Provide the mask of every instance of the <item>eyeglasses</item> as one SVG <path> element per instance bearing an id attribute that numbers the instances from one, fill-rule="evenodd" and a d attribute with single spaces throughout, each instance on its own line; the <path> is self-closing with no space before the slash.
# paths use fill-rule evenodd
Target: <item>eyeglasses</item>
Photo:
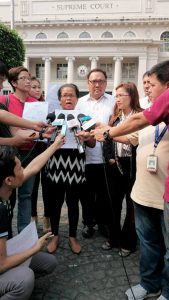
<path id="1" fill-rule="evenodd" d="M 128 94 L 119 94 L 114 96 L 115 99 L 124 97 L 125 96 L 131 96 Z"/>
<path id="2" fill-rule="evenodd" d="M 72 98 L 76 97 L 76 95 L 70 94 L 65 94 L 61 95 L 61 98 L 66 98 L 64 99 L 68 98 Z"/>
<path id="3" fill-rule="evenodd" d="M 20 77 L 16 80 L 20 80 L 25 81 L 28 80 L 26 81 L 31 81 L 31 78 L 29 77 L 24 76 Z"/>
<path id="4" fill-rule="evenodd" d="M 102 85 L 106 83 L 106 80 L 89 80 L 89 83 L 94 86 L 94 85 L 99 84 L 97 85 Z"/>

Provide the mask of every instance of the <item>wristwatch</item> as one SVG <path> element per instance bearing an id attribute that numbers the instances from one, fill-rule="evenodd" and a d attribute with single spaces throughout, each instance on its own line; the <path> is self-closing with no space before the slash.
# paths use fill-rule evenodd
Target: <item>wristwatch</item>
<path id="1" fill-rule="evenodd" d="M 108 130 L 106 130 L 103 134 L 104 141 L 112 141 L 112 139 L 110 137 L 109 133 L 110 129 Z"/>
<path id="2" fill-rule="evenodd" d="M 43 140 L 44 139 L 43 136 L 43 132 L 41 132 L 43 131 L 39 132 L 39 140 Z"/>

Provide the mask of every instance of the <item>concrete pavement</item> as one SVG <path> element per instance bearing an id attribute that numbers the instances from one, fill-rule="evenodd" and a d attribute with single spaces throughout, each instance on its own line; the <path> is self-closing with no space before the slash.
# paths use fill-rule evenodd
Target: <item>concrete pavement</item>
<path id="1" fill-rule="evenodd" d="M 126 299 L 124 293 L 129 286 L 126 274 L 128 274 L 129 280 L 133 285 L 139 282 L 138 257 L 139 251 L 131 255 L 123 260 L 118 254 L 117 250 L 113 250 L 105 251 L 100 248 L 105 239 L 97 230 L 91 239 L 84 239 L 81 234 L 82 227 L 81 218 L 81 214 L 79 219 L 78 233 L 77 237 L 82 247 L 82 251 L 80 255 L 73 254 L 70 249 L 68 243 L 67 207 L 64 205 L 60 222 L 60 245 L 55 255 L 57 262 L 57 266 L 54 272 L 50 275 L 36 279 L 34 291 L 32 295 L 31 300 L 94 300 L 121 300 Z M 38 229 L 39 234 L 42 234 L 43 208 L 42 200 L 40 191 L 38 203 L 38 211 L 39 216 Z M 125 273 L 124 265 L 125 265 L 126 271 Z"/>
<path id="2" fill-rule="evenodd" d="M 84 239 L 81 234 L 82 226 L 80 217 L 77 237 L 82 247 L 82 252 L 78 255 L 72 253 L 69 247 L 68 240 L 67 207 L 64 205 L 62 209 L 62 214 L 60 222 L 60 245 L 55 255 L 57 262 L 57 266 L 54 272 L 47 276 L 36 278 L 34 291 L 30 299 L 33 300 L 121 300 L 126 299 L 125 294 L 126 289 L 129 287 L 129 281 L 132 285 L 139 283 L 139 263 L 138 259 L 139 255 L 139 250 L 127 257 L 123 259 L 119 256 L 117 250 L 113 250 L 105 251 L 100 248 L 105 239 L 97 230 L 91 239 Z M 42 235 L 43 207 L 41 192 L 41 189 L 38 202 L 38 229 L 39 235 Z M 16 215 L 14 221 L 14 226 L 16 229 Z"/>

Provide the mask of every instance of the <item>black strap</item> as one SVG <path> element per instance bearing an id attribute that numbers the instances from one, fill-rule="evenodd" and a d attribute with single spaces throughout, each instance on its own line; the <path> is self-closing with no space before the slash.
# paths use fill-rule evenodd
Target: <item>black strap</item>
<path id="1" fill-rule="evenodd" d="M 5 104 L 8 109 L 10 101 L 9 95 L 6 95 L 6 97 Z"/>

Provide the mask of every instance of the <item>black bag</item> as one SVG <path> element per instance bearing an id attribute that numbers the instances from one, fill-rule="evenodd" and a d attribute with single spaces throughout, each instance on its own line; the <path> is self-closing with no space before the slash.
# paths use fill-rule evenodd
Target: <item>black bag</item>
<path id="1" fill-rule="evenodd" d="M 9 126 L 5 124 L 0 123 L 0 137 L 12 137 L 12 134 L 11 134 Z M 6 105 L 5 105 L 1 103 L 0 104 L 0 109 L 3 110 L 8 111 L 9 99 L 8 95 L 6 98 Z"/>

